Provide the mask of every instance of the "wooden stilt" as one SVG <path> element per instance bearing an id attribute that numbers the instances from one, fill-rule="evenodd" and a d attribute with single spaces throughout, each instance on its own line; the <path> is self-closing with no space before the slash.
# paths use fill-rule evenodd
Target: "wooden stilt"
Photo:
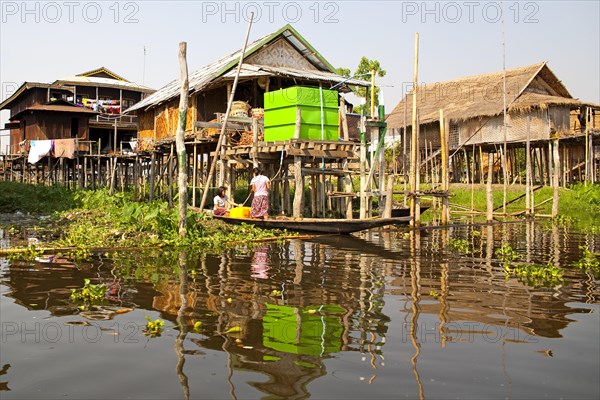
<path id="1" fill-rule="evenodd" d="M 487 179 L 486 192 L 487 212 L 486 217 L 488 222 L 491 222 L 493 219 L 493 194 L 492 190 L 493 170 L 493 165 L 494 165 L 492 152 L 488 152 L 488 168 Z"/>

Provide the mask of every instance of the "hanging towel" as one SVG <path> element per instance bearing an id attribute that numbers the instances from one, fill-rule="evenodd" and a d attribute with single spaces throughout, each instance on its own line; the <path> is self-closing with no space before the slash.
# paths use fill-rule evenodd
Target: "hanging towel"
<path id="1" fill-rule="evenodd" d="M 53 140 L 30 140 L 30 147 L 28 159 L 28 163 L 34 164 L 44 157 L 50 154 L 52 150 L 53 146 Z"/>
<path id="2" fill-rule="evenodd" d="M 57 158 L 63 157 L 64 158 L 73 159 L 75 155 L 75 139 L 55 139 L 54 142 L 53 152 L 53 156 Z"/>

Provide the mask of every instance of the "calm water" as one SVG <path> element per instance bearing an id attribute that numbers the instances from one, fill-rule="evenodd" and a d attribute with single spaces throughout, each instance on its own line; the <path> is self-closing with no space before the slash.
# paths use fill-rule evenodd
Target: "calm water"
<path id="1" fill-rule="evenodd" d="M 86 263 L 71 263 L 56 258 L 50 262 L 13 262 L 0 258 L 0 318 L 1 322 L 0 399 L 61 398 L 91 399 L 276 398 L 378 399 L 383 398 L 600 398 L 600 282 L 571 266 L 582 256 L 581 244 L 600 253 L 600 237 L 529 224 L 512 224 L 492 227 L 465 227 L 408 234 L 403 231 L 381 230 L 350 236 L 332 236 L 264 245 L 253 249 L 238 248 L 217 256 L 201 256 L 127 253 Z M 565 284 L 552 288 L 532 288 L 513 278 L 507 280 L 494 250 L 507 241 L 528 263 L 557 265 L 565 269 Z M 109 286 L 107 304 L 90 311 L 80 311 L 69 297 L 71 288 L 82 288 L 84 278 Z M 143 334 L 147 316 L 166 320 L 165 330 L 160 337 L 150 338 Z M 470 254 L 460 254 L 450 245 L 458 239 L 466 240 Z M 9 237 L 0 238 L 0 246 L 9 246 Z"/>

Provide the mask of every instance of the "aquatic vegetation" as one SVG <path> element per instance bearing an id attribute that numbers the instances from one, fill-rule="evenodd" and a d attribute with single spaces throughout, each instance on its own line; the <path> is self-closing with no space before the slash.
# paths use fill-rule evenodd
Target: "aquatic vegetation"
<path id="1" fill-rule="evenodd" d="M 563 270 L 553 265 L 549 261 L 547 265 L 525 264 L 517 265 L 513 267 L 513 263 L 522 257 L 507 243 L 504 243 L 500 248 L 496 249 L 495 254 L 499 257 L 505 273 L 505 277 L 507 280 L 513 275 L 521 282 L 534 287 L 550 287 L 558 285 L 563 282 Z"/>
<path id="2" fill-rule="evenodd" d="M 505 271 L 510 270 L 510 266 L 511 266 L 513 262 L 521 258 L 519 254 L 507 243 L 503 243 L 502 247 L 498 248 L 495 252 L 496 256 L 500 258 L 502 264 L 504 265 Z"/>
<path id="3" fill-rule="evenodd" d="M 91 280 L 86 278 L 84 281 L 84 285 L 82 289 L 78 291 L 77 289 L 71 289 L 71 294 L 70 298 L 78 304 L 80 309 L 89 309 L 93 305 L 97 305 L 103 303 L 105 300 L 105 296 L 108 289 L 106 285 L 102 284 L 91 284 Z"/>
<path id="4" fill-rule="evenodd" d="M 435 299 L 437 299 L 439 296 L 439 292 L 436 290 L 430 290 L 429 293 L 429 295 Z"/>
<path id="5" fill-rule="evenodd" d="M 581 259 L 577 261 L 574 265 L 581 270 L 585 272 L 592 272 L 596 276 L 600 276 L 600 261 L 597 256 L 597 255 L 592 252 L 585 246 L 578 247 L 583 251 L 583 255 Z"/>
<path id="6" fill-rule="evenodd" d="M 454 251 L 465 255 L 470 254 L 470 248 L 469 243 L 467 240 L 463 239 L 458 239 L 450 238 L 448 241 L 450 248 L 454 250 Z"/>
<path id="7" fill-rule="evenodd" d="M 518 266 L 514 267 L 511 271 L 511 274 L 517 277 L 522 282 L 534 287 L 550 287 L 558 285 L 563 282 L 563 271 L 549 262 L 546 266 L 533 264 Z"/>
<path id="8" fill-rule="evenodd" d="M 155 319 L 153 322 L 150 316 L 146 315 L 145 317 L 147 321 L 146 325 L 144 329 L 144 335 L 152 337 L 156 337 L 161 335 L 163 331 L 165 323 L 164 321 L 160 319 Z"/>

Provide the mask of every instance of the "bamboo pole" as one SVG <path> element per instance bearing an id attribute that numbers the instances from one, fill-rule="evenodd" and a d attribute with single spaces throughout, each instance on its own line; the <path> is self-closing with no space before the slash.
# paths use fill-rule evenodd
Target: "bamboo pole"
<path id="1" fill-rule="evenodd" d="M 552 217 L 555 218 L 558 216 L 559 196 L 559 176 L 560 170 L 559 147 L 559 142 L 557 138 L 553 142 L 553 189 Z"/>
<path id="2" fill-rule="evenodd" d="M 525 211 L 526 215 L 530 214 L 531 210 L 532 198 L 531 200 L 532 191 L 531 193 L 532 184 L 531 180 L 532 176 L 531 165 L 531 159 L 530 136 L 530 128 L 531 118 L 532 117 L 528 116 L 527 121 L 526 149 L 526 188 Z"/>
<path id="3" fill-rule="evenodd" d="M 234 98 L 239 78 L 241 68 L 246 50 L 251 27 L 253 20 L 254 13 L 251 12 L 245 37 L 239 60 L 230 96 L 228 101 L 227 108 L 221 131 L 215 152 L 214 160 L 209 171 L 202 197 L 200 208 L 203 209 L 206 203 L 208 194 L 208 190 L 217 162 L 225 134 L 226 128 L 229 118 L 229 114 L 231 110 L 231 106 Z"/>
<path id="4" fill-rule="evenodd" d="M 187 233 L 187 176 L 187 155 L 185 146 L 184 135 L 186 126 L 188 107 L 188 94 L 189 90 L 188 71 L 186 56 L 187 46 L 187 42 L 179 42 L 179 50 L 180 80 L 181 82 L 179 108 L 179 118 L 176 136 L 177 161 L 178 165 L 178 204 L 179 216 L 178 233 L 181 238 L 185 238 Z"/>
<path id="5" fill-rule="evenodd" d="M 486 218 L 489 223 L 493 220 L 493 194 L 492 190 L 493 168 L 493 157 L 491 152 L 488 152 L 488 171 L 487 175 L 486 196 L 487 209 Z"/>
<path id="6" fill-rule="evenodd" d="M 441 154 L 442 186 L 442 191 L 447 192 L 449 187 L 448 160 L 447 138 L 446 136 L 444 114 L 443 109 L 439 109 L 439 114 L 440 132 Z M 447 225 L 449 221 L 449 200 L 447 196 L 442 197 L 442 212 L 441 221 L 442 225 Z"/>
<path id="7" fill-rule="evenodd" d="M 359 218 L 362 219 L 366 218 L 367 209 L 366 192 L 365 194 L 366 188 L 366 134 L 365 117 L 366 116 L 362 115 L 359 136 L 360 134 L 360 166 L 359 164 L 360 172 L 360 203 Z"/>
<path id="8" fill-rule="evenodd" d="M 370 117 L 374 119 L 375 117 L 375 113 L 374 115 L 375 109 L 375 78 L 376 72 L 373 68 L 373 70 L 371 70 L 371 87 L 370 98 L 371 96 L 370 103 Z"/>
<path id="9" fill-rule="evenodd" d="M 417 164 L 417 151 L 418 153 L 417 142 L 418 138 L 417 133 L 417 98 L 418 76 L 418 44 L 419 35 L 417 31 L 415 34 L 414 61 L 412 104 L 412 119 L 411 152 L 410 179 L 409 185 L 411 194 L 410 207 L 411 214 L 413 218 L 411 221 L 411 225 L 416 226 L 420 226 L 420 210 L 416 210 L 416 190 L 417 186 L 416 181 L 418 173 Z M 417 215 L 419 216 L 417 221 Z"/>
<path id="10" fill-rule="evenodd" d="M 585 119 L 586 123 L 585 132 L 585 176 L 584 180 L 586 187 L 589 180 L 590 174 L 590 144 L 589 127 L 591 122 L 590 117 L 591 108 L 586 107 L 586 112 Z"/>

